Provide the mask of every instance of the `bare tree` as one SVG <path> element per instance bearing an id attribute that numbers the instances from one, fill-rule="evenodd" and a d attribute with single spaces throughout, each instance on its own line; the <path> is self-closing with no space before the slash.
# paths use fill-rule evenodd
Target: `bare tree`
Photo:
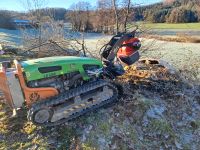
<path id="1" fill-rule="evenodd" d="M 132 14 L 131 9 L 131 0 L 98 0 L 96 10 L 91 10 L 90 7 L 91 7 L 89 3 L 81 1 L 72 5 L 71 8 L 71 12 L 67 13 L 66 18 L 70 21 L 72 25 L 72 29 L 76 31 L 81 31 L 86 32 L 84 31 L 92 30 L 97 32 L 110 33 L 116 33 L 116 34 L 121 31 L 127 32 L 127 24 L 131 17 L 129 16 Z"/>
<path id="2" fill-rule="evenodd" d="M 127 32 L 127 24 L 128 18 L 130 14 L 130 12 L 131 0 L 124 0 L 124 4 L 126 4 L 126 6 L 124 6 L 125 10 L 125 13 L 123 27 L 124 25 L 123 29 L 124 27 L 124 32 Z"/>
<path id="3" fill-rule="evenodd" d="M 21 3 L 28 13 L 30 19 L 36 22 L 40 22 L 43 16 L 42 15 L 42 10 L 43 12 L 42 8 L 43 8 L 48 4 L 48 0 L 24 0 L 26 1 L 22 0 L 21 1 Z"/>
<path id="4" fill-rule="evenodd" d="M 54 18 L 55 17 L 54 13 L 55 12 L 50 9 L 45 7 L 47 3 L 47 0 L 28 0 L 22 4 L 27 9 L 28 15 L 28 19 L 32 21 L 34 25 L 32 26 L 32 30 L 26 29 L 22 29 L 22 39 L 23 45 L 25 50 L 29 52 L 31 49 L 32 53 L 31 54 L 35 53 L 35 57 L 55 56 L 56 55 L 68 55 L 68 49 L 69 41 L 65 39 L 64 30 L 64 26 L 63 21 L 55 21 Z M 65 46 L 65 49 L 61 48 Z"/>
<path id="5" fill-rule="evenodd" d="M 35 35 L 34 42 L 36 38 L 37 39 L 36 44 L 41 45 L 42 43 L 41 30 L 41 26 L 42 16 L 43 18 L 41 10 L 46 6 L 47 0 L 27 0 L 25 1 L 21 1 L 21 2 L 24 7 L 28 12 L 28 19 L 31 20 L 32 20 L 33 24 L 36 25 L 37 25 L 37 30 L 39 31 L 39 33 Z M 24 32 L 26 36 L 24 37 L 28 38 L 27 36 L 28 34 Z M 28 39 L 24 39 L 25 42 Z M 40 50 L 40 45 L 39 47 L 39 52 Z M 36 26 L 33 26 L 35 27 L 36 27 Z"/>
<path id="6" fill-rule="evenodd" d="M 114 33 L 114 27 L 115 21 L 112 2 L 111 0 L 98 0 L 97 4 L 97 8 L 96 13 L 95 12 L 96 17 L 97 18 L 93 19 L 93 22 L 100 32 L 108 33 L 111 32 L 109 33 Z"/>
<path id="7" fill-rule="evenodd" d="M 105 20 L 107 15 L 108 16 L 110 17 L 109 20 L 109 21 L 110 23 L 113 17 L 114 19 L 114 23 L 113 22 L 111 23 L 116 24 L 115 25 L 116 30 L 115 31 L 116 35 L 119 31 L 123 31 L 122 30 L 126 32 L 127 30 L 127 25 L 128 19 L 130 15 L 131 11 L 130 13 L 131 5 L 131 0 L 120 0 L 122 1 L 118 0 L 99 0 L 99 1 L 101 5 L 101 6 L 105 6 L 100 10 L 105 10 L 103 11 L 104 15 L 103 20 Z M 107 11 L 108 11 L 111 10 L 110 15 L 104 13 Z M 108 7 L 104 7 L 110 4 L 108 3 L 111 3 L 111 7 L 110 8 Z M 120 29 L 120 27 L 121 25 L 123 29 Z"/>
<path id="8" fill-rule="evenodd" d="M 90 3 L 82 1 L 78 1 L 80 2 L 73 4 L 70 8 L 71 12 L 66 16 L 69 21 L 70 21 L 72 25 L 72 29 L 75 30 L 82 31 L 86 31 L 90 30 L 91 26 L 90 28 L 90 10 L 91 6 Z"/>
<path id="9" fill-rule="evenodd" d="M 118 34 L 119 30 L 119 18 L 117 8 L 117 0 L 112 0 L 112 2 L 114 10 L 115 16 L 116 30 L 116 34 Z"/>

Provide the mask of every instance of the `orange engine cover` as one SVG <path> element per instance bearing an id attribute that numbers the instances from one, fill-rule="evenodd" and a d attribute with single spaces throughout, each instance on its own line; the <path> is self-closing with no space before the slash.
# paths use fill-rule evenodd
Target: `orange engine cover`
<path id="1" fill-rule="evenodd" d="M 122 46 L 119 50 L 117 54 L 118 57 L 122 57 L 120 56 L 124 57 L 129 56 L 136 52 L 138 49 L 139 51 L 140 45 L 141 47 L 140 40 L 137 38 L 131 38 L 130 40 L 124 41 Z"/>
<path id="2" fill-rule="evenodd" d="M 121 47 L 122 48 L 119 48 L 117 55 L 117 56 L 121 61 L 122 62 L 126 64 L 127 65 L 131 65 L 137 61 L 138 61 L 140 56 L 139 55 L 138 49 L 139 50 L 141 46 L 140 40 L 137 38 L 132 38 L 129 40 L 125 41 Z"/>

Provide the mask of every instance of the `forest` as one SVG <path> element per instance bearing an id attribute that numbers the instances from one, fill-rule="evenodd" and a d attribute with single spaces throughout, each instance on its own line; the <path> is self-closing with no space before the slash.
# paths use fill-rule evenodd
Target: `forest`
<path id="1" fill-rule="evenodd" d="M 39 21 L 45 22 L 51 20 L 60 20 L 71 23 L 73 29 L 79 31 L 85 31 L 102 32 L 106 33 L 110 32 L 113 33 L 115 29 L 117 24 L 118 29 L 124 31 L 128 23 L 143 21 L 154 23 L 185 23 L 200 22 L 200 0 L 165 0 L 159 3 L 143 6 L 145 5 L 138 5 L 134 4 L 134 1 L 128 0 L 121 0 L 123 1 L 115 0 L 98 0 L 95 7 L 88 2 L 82 1 L 75 3 L 68 9 L 62 8 L 39 8 L 33 11 L 29 11 L 29 13 L 23 12 L 19 12 L 4 10 L 0 10 L 0 28 L 14 28 L 12 24 L 12 19 L 26 19 L 38 22 L 37 16 L 40 16 Z"/>
<path id="2" fill-rule="evenodd" d="M 199 22 L 200 20 L 200 1 L 198 0 L 171 0 L 165 1 L 165 2 L 147 6 L 143 7 L 141 7 L 133 8 L 134 16 L 133 20 L 143 20 L 155 23 L 165 23 L 163 22 L 172 23 L 184 23 Z"/>

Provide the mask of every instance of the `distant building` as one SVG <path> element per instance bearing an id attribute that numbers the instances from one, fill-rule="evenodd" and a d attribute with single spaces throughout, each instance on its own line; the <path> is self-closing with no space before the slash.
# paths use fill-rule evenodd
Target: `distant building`
<path id="1" fill-rule="evenodd" d="M 18 28 L 31 28 L 33 23 L 31 22 L 33 21 L 27 20 L 23 20 L 15 19 L 11 21 L 12 25 L 13 23 L 15 27 Z"/>

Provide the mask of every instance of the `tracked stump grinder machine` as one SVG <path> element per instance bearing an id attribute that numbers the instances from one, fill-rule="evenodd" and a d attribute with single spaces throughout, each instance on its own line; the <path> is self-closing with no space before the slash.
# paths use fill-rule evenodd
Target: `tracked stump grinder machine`
<path id="1" fill-rule="evenodd" d="M 118 88 L 113 82 L 117 76 L 122 76 L 125 72 L 123 65 L 131 65 L 139 59 L 139 50 L 141 46 L 139 39 L 135 37 L 135 31 L 128 33 L 123 33 L 115 35 L 107 44 L 103 46 L 100 52 L 101 60 L 93 58 L 85 57 L 61 56 L 41 58 L 18 62 L 17 59 L 13 61 L 14 67 L 9 67 L 11 66 L 9 62 L 0 62 L 0 89 L 3 93 L 6 101 L 15 112 L 24 106 L 28 108 L 27 118 L 35 124 L 45 126 L 51 126 L 58 125 L 77 117 L 85 113 L 117 101 L 118 97 Z"/>

